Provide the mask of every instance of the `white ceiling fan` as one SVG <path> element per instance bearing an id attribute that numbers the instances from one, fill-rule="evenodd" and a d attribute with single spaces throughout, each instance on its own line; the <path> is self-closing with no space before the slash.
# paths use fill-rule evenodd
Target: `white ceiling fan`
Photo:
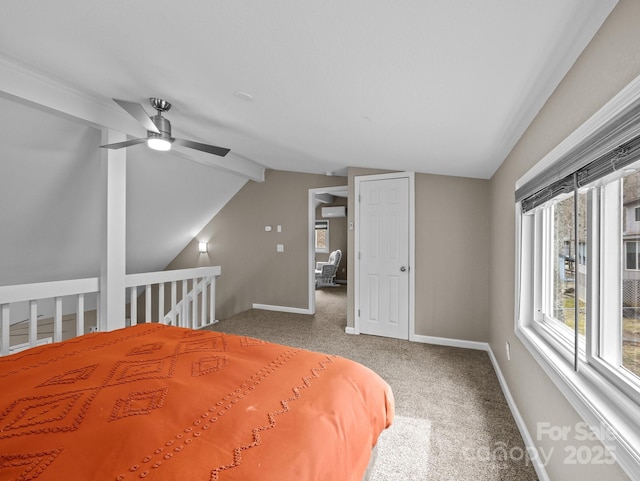
<path id="1" fill-rule="evenodd" d="M 166 151 L 170 150 L 173 143 L 204 152 L 220 156 L 224 156 L 231 150 L 229 149 L 184 139 L 171 137 L 171 123 L 161 114 L 171 109 L 171 104 L 164 100 L 153 97 L 149 99 L 152 107 L 157 111 L 156 115 L 150 117 L 139 103 L 116 99 L 113 100 L 147 129 L 147 138 L 138 138 L 121 142 L 99 146 L 103 148 L 116 149 L 124 148 L 146 142 L 149 147 L 155 150 Z"/>

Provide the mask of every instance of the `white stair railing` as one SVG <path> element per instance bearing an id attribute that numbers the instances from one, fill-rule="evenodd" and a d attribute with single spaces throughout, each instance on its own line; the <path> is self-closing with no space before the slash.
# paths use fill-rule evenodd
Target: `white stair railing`
<path id="1" fill-rule="evenodd" d="M 220 266 L 206 267 L 149 273 L 128 275 L 124 285 L 129 289 L 128 298 L 130 307 L 129 324 L 134 325 L 140 322 L 147 322 L 147 318 L 165 324 L 197 329 L 218 322 L 215 318 L 215 293 L 216 279 L 220 276 L 221 270 Z"/>
<path id="2" fill-rule="evenodd" d="M 44 343 L 59 341 L 97 330 L 100 325 L 100 299 L 99 278 L 93 278 L 7 286 L 0 286 L 0 356 L 2 356 Z M 197 329 L 215 323 L 215 294 L 216 280 L 221 274 L 220 266 L 207 267 L 126 275 L 125 288 L 129 291 L 127 296 L 129 316 L 127 324 L 133 325 L 143 322 L 158 322 Z"/>
<path id="3" fill-rule="evenodd" d="M 81 279 L 9 286 L 0 286 L 0 355 L 4 355 L 44 343 L 61 341 L 63 337 L 63 319 L 71 311 L 75 311 L 75 336 L 85 334 L 85 312 L 89 309 L 94 309 L 99 302 L 99 278 Z M 89 306 L 85 305 L 86 296 L 92 296 Z M 12 331 L 17 342 L 12 345 L 11 340 Z M 51 299 L 54 303 L 44 302 Z M 39 333 L 39 324 L 42 329 Z"/>

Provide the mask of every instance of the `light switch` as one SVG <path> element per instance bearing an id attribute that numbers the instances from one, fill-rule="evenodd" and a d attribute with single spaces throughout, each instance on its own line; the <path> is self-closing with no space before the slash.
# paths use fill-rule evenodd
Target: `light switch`
<path id="1" fill-rule="evenodd" d="M 284 245 L 282 244 L 277 244 L 277 252 L 284 252 Z"/>
<path id="2" fill-rule="evenodd" d="M 281 225 L 277 225 L 277 232 L 282 232 L 282 227 Z"/>

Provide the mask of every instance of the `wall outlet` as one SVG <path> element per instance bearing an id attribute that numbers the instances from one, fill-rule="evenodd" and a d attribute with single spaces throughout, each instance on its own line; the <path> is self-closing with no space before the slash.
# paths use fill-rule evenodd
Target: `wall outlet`
<path id="1" fill-rule="evenodd" d="M 282 244 L 277 244 L 276 248 L 277 252 L 284 252 L 284 245 Z"/>
<path id="2" fill-rule="evenodd" d="M 507 341 L 505 347 L 506 351 L 507 359 L 510 360 L 510 343 L 508 342 Z"/>
<path id="3" fill-rule="evenodd" d="M 89 333 L 93 333 L 98 332 L 98 330 L 97 326 L 90 326 L 89 329 Z"/>

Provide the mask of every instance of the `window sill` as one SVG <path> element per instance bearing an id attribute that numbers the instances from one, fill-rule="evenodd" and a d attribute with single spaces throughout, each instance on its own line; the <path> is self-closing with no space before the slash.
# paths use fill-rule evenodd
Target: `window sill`
<path id="1" fill-rule="evenodd" d="M 516 329 L 516 334 L 534 358 L 586 423 L 593 429 L 595 434 L 608 449 L 620 465 L 635 479 L 640 479 L 640 407 L 625 395 L 616 387 L 588 364 L 581 363 L 579 372 L 575 372 L 571 363 L 561 354 L 550 346 L 545 337 L 533 328 L 519 325 Z"/>

